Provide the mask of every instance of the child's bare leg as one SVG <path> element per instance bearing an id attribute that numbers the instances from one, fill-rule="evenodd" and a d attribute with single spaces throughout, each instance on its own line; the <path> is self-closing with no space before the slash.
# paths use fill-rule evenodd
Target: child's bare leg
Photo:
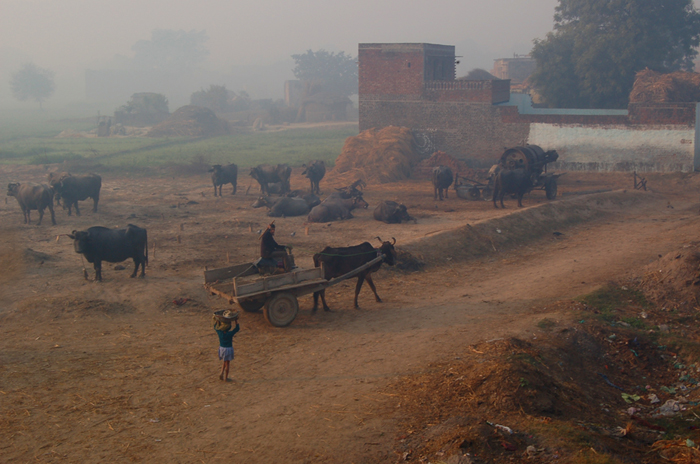
<path id="1" fill-rule="evenodd" d="M 228 362 L 226 361 L 225 360 L 222 364 L 220 376 L 219 375 L 220 380 L 224 380 L 224 376 L 225 368 Z"/>
<path id="2" fill-rule="evenodd" d="M 230 361 L 225 361 L 224 364 L 224 377 L 225 381 L 228 381 L 230 364 Z"/>

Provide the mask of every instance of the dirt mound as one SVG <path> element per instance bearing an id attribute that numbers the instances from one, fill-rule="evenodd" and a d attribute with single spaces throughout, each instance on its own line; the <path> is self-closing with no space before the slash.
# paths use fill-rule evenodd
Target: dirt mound
<path id="1" fill-rule="evenodd" d="M 632 91 L 630 94 L 630 102 L 634 103 L 649 102 L 695 102 L 700 101 L 700 73 L 684 72 L 680 71 L 667 74 L 662 74 L 651 70 L 647 68 L 637 73 Z"/>
<path id="2" fill-rule="evenodd" d="M 433 168 L 439 166 L 446 166 L 451 168 L 454 174 L 458 174 L 460 177 L 475 178 L 478 174 L 475 170 L 468 168 L 465 162 L 454 157 L 442 151 L 436 151 L 431 157 L 420 162 L 415 168 L 413 172 L 413 177 L 419 179 L 431 178 L 432 174 Z"/>
<path id="3" fill-rule="evenodd" d="M 662 304 L 669 308 L 688 307 L 695 307 L 700 306 L 700 242 L 694 242 L 661 257 L 658 261 L 646 266 L 639 287 L 648 299 L 657 304 Z"/>
<path id="4" fill-rule="evenodd" d="M 341 153 L 335 163 L 335 167 L 327 176 L 328 180 L 337 183 L 349 183 L 357 179 L 362 179 L 369 184 L 396 182 L 410 178 L 414 167 L 420 160 L 420 156 L 413 150 L 413 135 L 409 128 L 390 126 L 380 130 L 374 129 L 365 130 L 356 136 L 347 138 Z"/>
<path id="5" fill-rule="evenodd" d="M 207 108 L 189 105 L 180 108 L 167 119 L 154 127 L 146 135 L 150 137 L 184 136 L 195 137 L 209 137 L 230 134 L 230 128 L 229 123 L 225 120 L 218 118 L 213 111 Z"/>

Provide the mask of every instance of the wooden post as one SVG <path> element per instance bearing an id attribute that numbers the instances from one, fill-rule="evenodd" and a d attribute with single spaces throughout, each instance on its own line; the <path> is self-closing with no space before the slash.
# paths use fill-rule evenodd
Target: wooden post
<path id="1" fill-rule="evenodd" d="M 249 232 L 252 232 L 252 223 L 249 223 Z"/>
<path id="2" fill-rule="evenodd" d="M 305 229 L 305 235 L 308 236 L 309 234 L 309 226 L 306 226 Z"/>

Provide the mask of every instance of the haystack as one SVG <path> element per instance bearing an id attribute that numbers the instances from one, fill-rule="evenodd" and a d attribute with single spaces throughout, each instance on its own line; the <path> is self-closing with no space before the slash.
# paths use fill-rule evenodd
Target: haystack
<path id="1" fill-rule="evenodd" d="M 230 134 L 230 128 L 229 123 L 225 120 L 218 118 L 213 111 L 207 108 L 189 105 L 180 108 L 167 119 L 154 127 L 146 135 L 150 137 L 184 136 L 193 137 L 209 137 Z"/>
<path id="2" fill-rule="evenodd" d="M 385 183 L 401 181 L 411 177 L 413 168 L 420 160 L 420 156 L 413 150 L 413 137 L 410 128 L 390 126 L 379 130 L 374 128 L 361 132 L 358 136 L 348 137 L 331 173 L 327 176 L 330 181 L 341 183 L 348 183 L 361 178 L 367 183 Z"/>
<path id="3" fill-rule="evenodd" d="M 700 101 L 700 74 L 691 72 L 677 72 L 666 74 L 658 73 L 647 68 L 637 73 L 632 91 L 630 94 L 630 103 L 649 103 L 658 102 L 662 103 L 675 102 L 696 102 Z"/>

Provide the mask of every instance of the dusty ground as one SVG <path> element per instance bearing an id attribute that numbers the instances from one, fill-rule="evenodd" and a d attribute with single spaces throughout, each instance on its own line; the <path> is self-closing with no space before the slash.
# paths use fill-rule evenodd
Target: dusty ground
<path id="1" fill-rule="evenodd" d="M 301 298 L 299 315 L 290 327 L 278 329 L 266 324 L 261 314 L 242 313 L 240 333 L 236 336 L 232 383 L 218 381 L 217 338 L 210 325 L 211 312 L 228 306 L 219 298 L 205 293 L 201 270 L 256 258 L 258 230 L 268 222 L 262 211 L 249 208 L 255 195 L 244 195 L 249 179 L 242 178 L 238 195 L 214 198 L 208 177 L 154 178 L 104 176 L 99 213 L 90 212 L 90 201 L 82 203 L 83 216 L 75 218 L 57 210 L 58 225 L 25 226 L 14 198 L 0 207 L 0 260 L 4 270 L 0 278 L 0 454 L 6 462 L 83 462 L 165 460 L 172 462 L 314 462 L 363 463 L 396 462 L 401 412 L 389 387 L 400 377 L 420 374 L 430 363 L 444 361 L 472 344 L 509 336 L 528 336 L 538 320 L 571 317 L 547 304 L 586 293 L 638 269 L 681 244 L 697 239 L 700 179 L 693 175 L 648 176 L 652 192 L 621 191 L 632 186 L 628 175 L 570 173 L 561 178 L 559 208 L 551 219 L 553 227 L 569 203 L 573 209 L 601 209 L 590 221 L 562 222 L 561 235 L 542 234 L 541 239 L 508 242 L 508 225 L 522 227 L 522 214 L 531 220 L 547 202 L 542 191 L 530 193 L 519 212 L 511 199 L 506 210 L 494 210 L 491 204 L 457 199 L 435 202 L 427 180 L 367 187 L 365 198 L 372 206 L 349 221 L 311 226 L 307 237 L 303 218 L 276 219 L 278 242 L 293 245 L 297 264 L 308 268 L 311 255 L 326 245 L 346 245 L 388 237 L 432 263 L 420 272 L 381 270 L 375 279 L 384 303 L 375 303 L 368 288 L 360 294 L 361 311 L 352 309 L 352 283 L 339 285 L 328 295 L 333 312 L 311 314 L 311 296 Z M 130 265 L 118 272 L 109 264 L 103 268 L 104 283 L 83 280 L 81 261 L 68 238 L 55 236 L 94 225 L 121 226 L 132 223 L 148 228 L 150 260 L 146 279 L 129 279 Z M 426 257 L 425 240 L 449 240 L 449 232 L 470 223 L 491 231 L 493 251 L 464 260 L 445 255 Z M 372 207 L 381 199 L 403 200 L 419 223 L 389 226 L 372 220 Z M 44 180 L 46 172 L 39 168 L 2 168 L 0 183 Z M 295 169 L 293 188 L 308 185 Z M 189 299 L 183 306 L 172 304 L 179 298 Z"/>

